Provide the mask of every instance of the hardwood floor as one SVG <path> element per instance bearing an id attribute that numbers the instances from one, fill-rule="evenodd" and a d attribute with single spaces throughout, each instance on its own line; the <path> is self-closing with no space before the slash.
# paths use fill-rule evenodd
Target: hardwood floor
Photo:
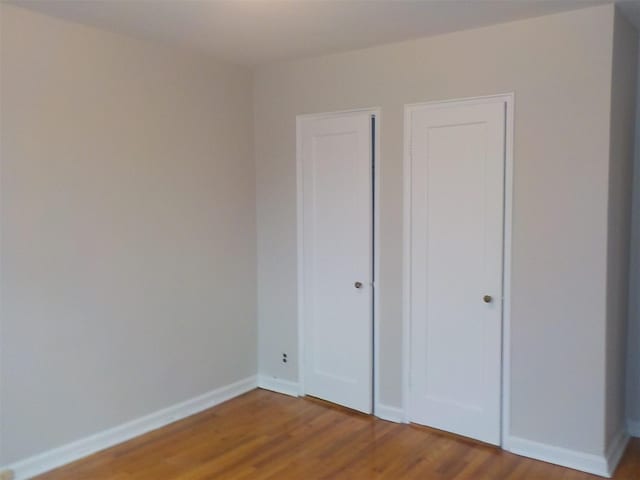
<path id="1" fill-rule="evenodd" d="M 599 477 L 513 455 L 496 448 L 423 427 L 395 424 L 310 399 L 297 399 L 261 390 L 255 390 L 226 403 L 38 477 L 37 480 L 129 480 L 294 479 L 299 480 L 318 479 L 520 480 L 525 479 L 556 480 L 585 480 Z M 614 478 L 618 480 L 640 480 L 640 439 L 633 439 Z"/>

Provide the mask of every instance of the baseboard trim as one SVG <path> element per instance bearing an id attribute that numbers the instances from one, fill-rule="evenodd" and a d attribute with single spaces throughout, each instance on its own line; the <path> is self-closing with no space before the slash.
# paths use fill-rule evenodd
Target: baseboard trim
<path id="1" fill-rule="evenodd" d="M 624 454 L 630 440 L 630 436 L 623 426 L 623 427 L 614 437 L 612 442 L 606 452 L 607 469 L 608 477 L 612 477 Z"/>
<path id="2" fill-rule="evenodd" d="M 516 437 L 510 436 L 503 448 L 515 454 L 593 474 L 604 477 L 611 477 L 608 459 L 605 455 L 595 455 L 545 444 Z"/>
<path id="3" fill-rule="evenodd" d="M 257 388 L 257 379 L 255 375 L 239 381 L 211 391 L 199 396 L 171 406 L 112 428 L 45 452 L 0 468 L 0 472 L 4 468 L 14 472 L 15 480 L 24 480 L 59 467 L 138 436 L 200 412 Z"/>
<path id="4" fill-rule="evenodd" d="M 377 404 L 374 409 L 374 415 L 380 419 L 396 423 L 405 423 L 405 417 L 404 412 L 401 408 L 393 407 L 387 405 L 381 404 Z"/>
<path id="5" fill-rule="evenodd" d="M 636 420 L 628 419 L 627 426 L 630 436 L 640 438 L 640 420 Z"/>
<path id="6" fill-rule="evenodd" d="M 295 397 L 299 396 L 302 394 L 299 383 L 264 375 L 260 375 L 258 378 L 258 387 L 263 389 Z"/>

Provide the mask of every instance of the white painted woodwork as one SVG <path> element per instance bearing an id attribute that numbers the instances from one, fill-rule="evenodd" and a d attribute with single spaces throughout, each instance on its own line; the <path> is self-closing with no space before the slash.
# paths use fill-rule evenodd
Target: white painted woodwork
<path id="1" fill-rule="evenodd" d="M 372 138 L 371 115 L 367 113 L 351 113 L 317 117 L 302 117 L 299 122 L 300 164 L 302 171 L 302 272 L 304 363 L 304 393 L 367 413 L 372 413 L 372 345 L 373 341 L 372 302 L 373 297 L 372 276 Z M 356 289 L 356 281 L 363 285 Z"/>
<path id="2" fill-rule="evenodd" d="M 493 99 L 475 102 L 452 102 L 409 107 L 407 117 L 409 162 L 411 170 L 410 185 L 410 371 L 409 420 L 495 444 L 500 444 L 504 206 L 505 140 L 505 102 Z M 482 299 L 486 295 L 493 297 L 488 304 Z"/>

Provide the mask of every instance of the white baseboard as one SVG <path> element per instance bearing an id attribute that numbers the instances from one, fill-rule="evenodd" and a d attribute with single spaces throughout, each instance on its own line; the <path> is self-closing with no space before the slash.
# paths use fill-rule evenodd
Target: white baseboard
<path id="1" fill-rule="evenodd" d="M 607 469 L 608 477 L 612 477 L 627 447 L 630 440 L 630 436 L 627 431 L 622 428 L 615 436 L 611 444 L 606 452 Z"/>
<path id="2" fill-rule="evenodd" d="M 403 409 L 382 404 L 376 404 L 374 411 L 374 415 L 379 418 L 385 420 L 397 423 L 405 423 L 405 417 Z"/>
<path id="3" fill-rule="evenodd" d="M 636 420 L 628 419 L 628 430 L 629 434 L 633 437 L 639 437 L 640 439 L 640 420 Z"/>
<path id="4" fill-rule="evenodd" d="M 297 397 L 302 394 L 299 383 L 264 375 L 260 375 L 258 378 L 258 387 L 275 392 L 295 397 Z"/>
<path id="5" fill-rule="evenodd" d="M 516 437 L 509 437 L 505 443 L 504 449 L 515 454 L 578 470 L 605 477 L 610 477 L 608 460 L 605 455 L 595 455 L 545 444 Z"/>
<path id="6" fill-rule="evenodd" d="M 3 467 L 0 466 L 0 472 L 4 468 L 14 471 L 15 480 L 25 480 L 107 448 L 123 442 L 176 421 L 212 407 L 256 388 L 258 383 L 255 375 L 196 397 L 136 419 L 126 423 L 65 445 Z"/>

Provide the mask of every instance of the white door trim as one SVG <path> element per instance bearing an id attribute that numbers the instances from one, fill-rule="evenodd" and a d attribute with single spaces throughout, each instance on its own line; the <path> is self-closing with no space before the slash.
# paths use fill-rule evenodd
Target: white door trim
<path id="1" fill-rule="evenodd" d="M 410 149 L 410 115 L 414 110 L 428 106 L 449 105 L 447 104 L 470 105 L 491 102 L 502 102 L 506 105 L 505 118 L 505 172 L 503 278 L 503 314 L 502 347 L 501 447 L 508 450 L 507 441 L 509 437 L 510 425 L 510 365 L 511 353 L 510 349 L 511 303 L 511 275 L 513 180 L 514 93 L 504 94 L 410 104 L 405 105 L 404 110 L 403 198 L 403 331 L 402 343 L 403 353 L 402 363 L 403 401 L 404 421 L 409 422 L 408 410 L 410 366 L 411 290 L 411 172 Z"/>
<path id="2" fill-rule="evenodd" d="M 373 412 L 376 417 L 381 410 L 379 404 L 380 395 L 379 368 L 379 320 L 380 264 L 380 248 L 379 244 L 380 234 L 380 209 L 381 161 L 380 134 L 382 122 L 381 108 L 375 107 L 311 114 L 296 115 L 296 155 L 297 209 L 297 310 L 298 318 L 297 322 L 298 330 L 298 379 L 300 396 L 305 394 L 304 360 L 305 356 L 304 345 L 304 290 L 303 286 L 304 272 L 303 212 L 303 181 L 301 129 L 301 120 L 306 119 L 316 119 L 361 113 L 368 113 L 375 117 L 374 157 L 373 208 L 373 260 L 374 267 L 373 306 Z"/>

